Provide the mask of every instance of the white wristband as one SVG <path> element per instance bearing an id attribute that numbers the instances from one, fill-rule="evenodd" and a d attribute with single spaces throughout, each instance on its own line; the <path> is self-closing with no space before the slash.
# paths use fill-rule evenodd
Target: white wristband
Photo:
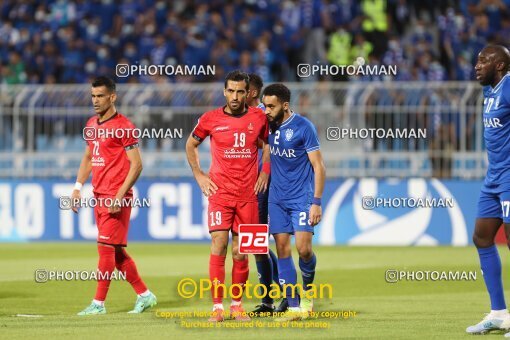
<path id="1" fill-rule="evenodd" d="M 80 191 L 82 189 L 83 185 L 82 183 L 78 182 L 76 182 L 74 188 L 74 190 L 76 190 Z"/>

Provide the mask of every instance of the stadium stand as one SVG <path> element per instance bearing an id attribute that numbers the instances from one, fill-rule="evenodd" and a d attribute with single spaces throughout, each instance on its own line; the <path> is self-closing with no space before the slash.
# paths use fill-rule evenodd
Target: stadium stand
<path id="1" fill-rule="evenodd" d="M 119 77 L 119 111 L 129 115 L 141 127 L 182 127 L 185 139 L 201 112 L 224 103 L 220 83 L 227 72 L 237 68 L 260 74 L 266 84 L 275 81 L 287 81 L 293 92 L 293 107 L 310 118 L 318 126 L 320 137 L 326 141 L 328 128 L 419 128 L 427 130 L 427 139 L 386 139 L 344 140 L 326 143 L 328 176 L 418 176 L 450 178 L 482 178 L 486 164 L 482 138 L 481 104 L 481 87 L 473 81 L 473 67 L 477 52 L 488 42 L 508 45 L 510 38 L 509 1 L 466 0 L 462 1 L 429 1 L 426 6 L 420 0 L 328 0 L 278 1 L 274 0 L 196 1 L 57 1 L 5 0 L 0 5 L 0 177 L 72 177 L 79 163 L 83 146 L 82 127 L 91 114 L 88 83 L 96 74 L 114 75 L 116 64 L 216 65 L 215 76 L 141 76 Z M 147 159 L 144 176 L 177 176 L 188 175 L 183 149 L 185 140 L 141 141 Z M 372 77 L 321 76 L 304 78 L 297 77 L 296 69 L 299 64 L 350 64 L 361 56 L 373 64 L 398 65 L 398 75 Z"/>

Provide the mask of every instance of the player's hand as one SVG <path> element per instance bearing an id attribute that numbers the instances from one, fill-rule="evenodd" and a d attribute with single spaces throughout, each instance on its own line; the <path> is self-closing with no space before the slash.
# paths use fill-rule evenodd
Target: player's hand
<path id="1" fill-rule="evenodd" d="M 114 199 L 111 206 L 108 207 L 108 212 L 111 214 L 115 214 L 120 213 L 121 209 L 121 203 L 123 199 L 123 197 L 117 195 Z"/>
<path id="2" fill-rule="evenodd" d="M 74 213 L 78 213 L 78 207 L 73 204 L 76 202 L 80 202 L 81 198 L 81 195 L 79 190 L 73 190 L 72 194 L 71 195 L 71 208 Z"/>
<path id="3" fill-rule="evenodd" d="M 261 171 L 258 178 L 254 189 L 256 194 L 263 192 L 265 192 L 267 189 L 268 184 L 269 176 L 268 174 L 262 171 Z"/>
<path id="4" fill-rule="evenodd" d="M 208 175 L 202 172 L 200 172 L 200 173 L 196 175 L 196 180 L 204 195 L 207 197 L 211 196 L 211 195 L 215 194 L 218 189 L 217 185 L 212 181 Z"/>
<path id="5" fill-rule="evenodd" d="M 321 221 L 322 215 L 322 210 L 321 206 L 313 204 L 312 204 L 310 208 L 309 215 L 309 223 L 311 226 L 315 226 L 316 225 Z"/>

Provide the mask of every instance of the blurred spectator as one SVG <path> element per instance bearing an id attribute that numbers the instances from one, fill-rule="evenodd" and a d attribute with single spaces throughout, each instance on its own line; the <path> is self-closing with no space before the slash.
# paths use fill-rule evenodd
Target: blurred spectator
<path id="1" fill-rule="evenodd" d="M 409 6 L 405 0 L 392 0 L 394 1 L 389 1 L 388 6 L 388 12 L 391 17 L 392 22 L 395 28 L 396 32 L 399 36 L 403 36 L 407 27 L 410 22 L 410 10 Z"/>
<path id="2" fill-rule="evenodd" d="M 404 51 L 398 38 L 394 36 L 395 37 L 391 37 L 388 43 L 388 49 L 384 55 L 382 60 L 384 65 L 399 65 L 403 63 L 404 59 Z"/>
<path id="3" fill-rule="evenodd" d="M 506 17 L 502 18 L 501 24 L 501 28 L 497 33 L 497 38 L 499 42 L 506 46 L 510 45 L 510 16 L 504 16 Z"/>
<path id="4" fill-rule="evenodd" d="M 472 79 L 474 70 L 472 65 L 469 61 L 469 55 L 462 55 L 462 54 L 457 57 L 457 61 L 455 67 L 455 79 L 468 81 Z"/>
<path id="5" fill-rule="evenodd" d="M 249 51 L 243 51 L 240 55 L 239 68 L 243 71 L 247 73 L 254 73 L 255 71 L 252 61 L 252 59 L 251 55 Z"/>
<path id="6" fill-rule="evenodd" d="M 350 50 L 350 59 L 348 64 L 352 64 L 359 56 L 367 61 L 369 56 L 373 51 L 373 44 L 366 40 L 364 36 L 360 33 L 355 35 L 353 44 Z"/>
<path id="7" fill-rule="evenodd" d="M 327 57 L 330 64 L 335 65 L 348 65 L 352 63 L 351 54 L 352 35 L 347 30 L 340 26 L 337 30 L 330 35 L 329 46 Z"/>
<path id="8" fill-rule="evenodd" d="M 330 27 L 326 28 L 326 31 L 330 32 L 335 29 L 335 27 L 343 26 L 347 27 L 348 25 L 352 29 L 356 28 L 359 24 L 358 14 L 359 10 L 358 2 L 354 0 L 343 0 L 339 1 L 333 0 L 324 0 L 324 9 L 325 13 L 329 16 Z"/>
<path id="9" fill-rule="evenodd" d="M 25 71 L 25 66 L 20 57 L 19 52 L 14 51 L 9 54 L 9 63 L 3 66 L 3 70 L 2 74 L 3 80 L 6 84 L 20 84 L 25 82 L 27 77 Z"/>
<path id="10" fill-rule="evenodd" d="M 255 73 L 259 74 L 265 81 L 273 81 L 270 70 L 274 60 L 273 52 L 269 48 L 267 44 L 266 39 L 261 39 L 257 42 L 253 56 L 253 63 L 255 67 Z"/>
<path id="11" fill-rule="evenodd" d="M 507 16 L 508 6 L 504 1 L 500 0 L 481 0 L 475 7 L 474 11 L 479 14 L 485 14 L 487 18 L 487 22 L 489 25 L 489 30 L 491 33 L 499 30 L 502 16 Z"/>
<path id="12" fill-rule="evenodd" d="M 367 38 L 374 46 L 374 54 L 380 56 L 385 52 L 387 45 L 387 33 L 388 29 L 387 10 L 387 0 L 361 0 L 361 7 L 362 23 L 361 25 L 363 32 Z"/>
<path id="13" fill-rule="evenodd" d="M 286 43 L 286 53 L 289 66 L 289 76 L 290 80 L 301 80 L 296 75 L 297 66 L 304 62 L 302 53 L 305 41 L 304 40 L 304 31 L 301 27 L 301 13 L 298 2 L 299 1 L 293 0 L 291 1 L 284 1 L 282 8 L 280 17 L 283 24 L 284 36 Z"/>
<path id="14" fill-rule="evenodd" d="M 324 63 L 326 60 L 326 52 L 325 48 L 326 40 L 325 30 L 331 26 L 331 19 L 329 15 L 326 11 L 326 8 L 321 0 L 301 0 L 302 22 L 302 26 L 306 28 L 305 43 L 304 61 L 311 64 L 318 63 Z"/>
<path id="15" fill-rule="evenodd" d="M 76 9 L 74 4 L 65 0 L 58 0 L 49 7 L 51 8 L 50 21 L 53 24 L 59 26 L 65 26 L 76 19 Z"/>

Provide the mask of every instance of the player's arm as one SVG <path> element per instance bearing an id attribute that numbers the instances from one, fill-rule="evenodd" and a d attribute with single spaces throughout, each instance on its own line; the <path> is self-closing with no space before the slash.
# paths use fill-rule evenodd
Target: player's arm
<path id="1" fill-rule="evenodd" d="M 73 191 L 71 197 L 73 202 L 78 202 L 81 198 L 80 191 L 83 185 L 87 180 L 90 175 L 92 168 L 91 158 L 91 154 L 89 146 L 87 145 L 83 156 L 80 165 L 77 176 L 75 187 Z M 78 211 L 78 207 L 72 205 L 72 209 L 76 214 Z"/>
<path id="2" fill-rule="evenodd" d="M 322 156 L 320 150 L 316 150 L 308 153 L 308 157 L 310 161 L 314 171 L 314 179 L 315 185 L 314 198 L 310 209 L 309 218 L 311 227 L 316 225 L 321 221 L 322 215 L 321 200 L 324 188 L 326 172 Z"/>
<path id="3" fill-rule="evenodd" d="M 133 147 L 126 151 L 126 154 L 130 163 L 130 167 L 127 175 L 123 183 L 120 188 L 119 188 L 115 198 L 115 202 L 113 206 L 108 208 L 109 213 L 116 213 L 120 212 L 121 208 L 121 203 L 123 199 L 126 194 L 133 186 L 140 175 L 142 171 L 143 167 L 140 152 L 138 147 Z"/>
<path id="4" fill-rule="evenodd" d="M 264 141 L 259 138 L 258 141 L 258 146 L 257 144 L 258 149 L 263 149 L 265 144 Z"/>
<path id="5" fill-rule="evenodd" d="M 269 144 L 265 143 L 259 139 L 259 146 L 262 142 L 262 168 L 259 174 L 255 187 L 255 193 L 257 194 L 261 192 L 265 192 L 267 189 L 269 179 L 270 171 L 270 153 Z"/>
<path id="6" fill-rule="evenodd" d="M 186 153 L 188 162 L 192 170 L 194 176 L 199 186 L 206 197 L 208 197 L 216 192 L 218 188 L 216 184 L 212 181 L 206 173 L 204 173 L 200 167 L 199 158 L 198 147 L 202 142 L 193 137 L 193 134 L 189 136 L 189 137 L 186 143 Z"/>

